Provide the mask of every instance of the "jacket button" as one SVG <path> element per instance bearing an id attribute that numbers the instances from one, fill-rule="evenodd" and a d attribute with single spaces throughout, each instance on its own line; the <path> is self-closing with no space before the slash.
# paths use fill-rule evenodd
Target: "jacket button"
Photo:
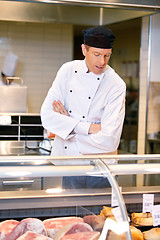
<path id="1" fill-rule="evenodd" d="M 100 80 L 100 78 L 97 78 L 97 80 Z"/>
<path id="2" fill-rule="evenodd" d="M 69 110 L 69 114 L 70 113 L 73 111 Z"/>
<path id="3" fill-rule="evenodd" d="M 72 90 L 69 91 L 72 92 Z"/>
<path id="4" fill-rule="evenodd" d="M 77 73 L 76 69 L 75 72 L 76 73 Z"/>
<path id="5" fill-rule="evenodd" d="M 67 146 L 63 147 L 66 149 L 67 149 Z"/>
<path id="6" fill-rule="evenodd" d="M 91 97 L 88 97 L 88 99 L 91 99 Z"/>
<path id="7" fill-rule="evenodd" d="M 82 116 L 82 118 L 85 118 L 85 116 Z"/>

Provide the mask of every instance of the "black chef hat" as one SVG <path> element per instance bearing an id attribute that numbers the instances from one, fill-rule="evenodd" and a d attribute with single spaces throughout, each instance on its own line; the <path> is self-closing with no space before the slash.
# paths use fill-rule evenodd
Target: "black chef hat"
<path id="1" fill-rule="evenodd" d="M 108 28 L 104 26 L 99 26 L 95 27 L 92 27 L 85 30 L 83 30 L 84 38 L 84 43 L 89 46 L 97 48 L 107 49 L 111 49 L 113 45 L 115 38 L 115 37 L 111 30 Z"/>

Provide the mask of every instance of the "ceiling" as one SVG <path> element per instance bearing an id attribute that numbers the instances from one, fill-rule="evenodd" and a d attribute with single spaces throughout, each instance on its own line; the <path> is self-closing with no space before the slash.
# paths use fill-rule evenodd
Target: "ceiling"
<path id="1" fill-rule="evenodd" d="M 106 25 L 128 20 L 156 13 L 160 11 L 160 0 L 128 0 L 124 1 L 120 0 L 114 1 L 104 1 L 76 0 L 67 0 L 61 1 L 47 0 L 41 1 L 35 0 L 17 1 L 0 1 L 0 20 L 13 21 L 38 22 L 61 23 L 79 25 L 99 25 L 104 24 Z"/>

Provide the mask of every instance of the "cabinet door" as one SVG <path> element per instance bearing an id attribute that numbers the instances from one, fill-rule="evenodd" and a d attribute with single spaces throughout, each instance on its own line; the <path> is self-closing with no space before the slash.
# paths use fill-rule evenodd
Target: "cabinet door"
<path id="1" fill-rule="evenodd" d="M 24 190 L 40 190 L 41 188 L 41 178 L 24 178 L 26 179 L 18 178 L 5 178 L 0 180 L 0 191 L 16 191 L 21 190 L 19 191 Z"/>
<path id="2" fill-rule="evenodd" d="M 43 188 L 44 190 L 52 188 L 61 188 L 62 186 L 62 177 L 44 177 L 43 180 Z"/>

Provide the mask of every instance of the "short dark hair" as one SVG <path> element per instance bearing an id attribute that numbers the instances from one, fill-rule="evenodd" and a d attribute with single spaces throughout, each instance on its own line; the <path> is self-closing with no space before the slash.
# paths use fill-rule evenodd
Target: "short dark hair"
<path id="1" fill-rule="evenodd" d="M 85 44 L 84 44 L 86 48 L 87 51 L 89 51 L 90 46 L 89 46 Z"/>

